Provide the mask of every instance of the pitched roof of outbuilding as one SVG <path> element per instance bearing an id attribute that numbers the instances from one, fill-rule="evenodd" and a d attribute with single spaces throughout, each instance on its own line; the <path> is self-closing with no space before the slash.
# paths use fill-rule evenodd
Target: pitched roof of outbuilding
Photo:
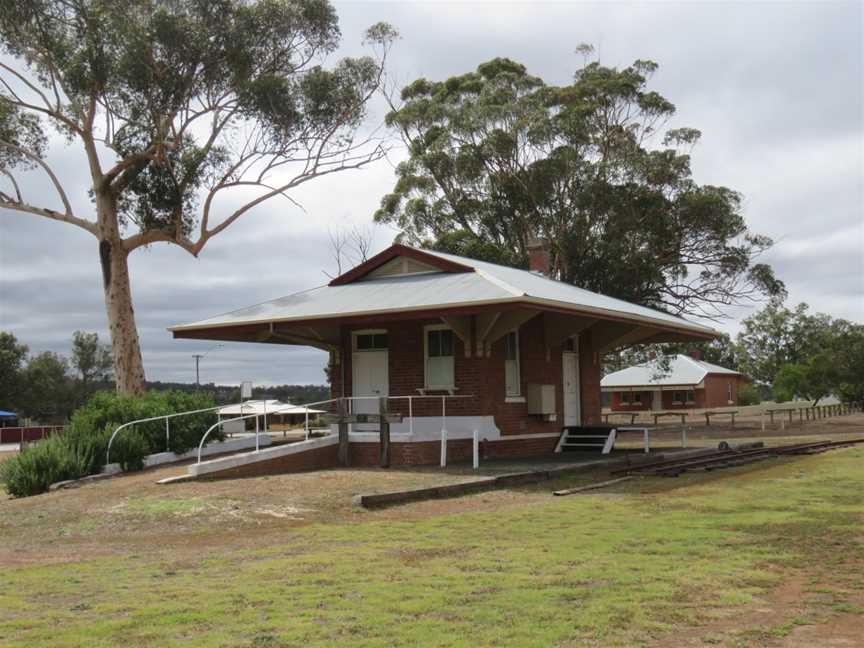
<path id="1" fill-rule="evenodd" d="M 680 386 L 692 386 L 697 385 L 703 381 L 706 375 L 711 374 L 741 375 L 739 372 L 693 358 L 683 354 L 678 354 L 670 359 L 669 369 L 666 372 L 659 362 L 655 361 L 633 366 L 607 375 L 601 379 L 601 388 L 608 389 L 617 388 Z"/>
<path id="2" fill-rule="evenodd" d="M 443 253 L 395 245 L 325 285 L 199 321 L 170 327 L 171 332 L 266 322 L 289 322 L 467 307 L 488 304 L 514 303 L 549 307 L 602 318 L 625 320 L 702 337 L 714 337 L 718 333 L 709 327 L 694 323 L 674 315 L 589 291 L 527 271 Z M 433 267 L 433 271 L 391 276 L 369 276 L 376 269 L 401 255 Z"/>

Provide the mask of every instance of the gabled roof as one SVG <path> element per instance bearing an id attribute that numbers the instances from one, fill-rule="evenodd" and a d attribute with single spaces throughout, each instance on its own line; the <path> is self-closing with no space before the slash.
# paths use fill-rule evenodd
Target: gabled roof
<path id="1" fill-rule="evenodd" d="M 666 372 L 657 361 L 634 366 L 609 374 L 601 379 L 601 389 L 615 388 L 653 387 L 674 386 L 694 386 L 700 384 L 708 374 L 742 375 L 738 372 L 680 354 L 670 359 L 670 366 Z"/>
<path id="2" fill-rule="evenodd" d="M 527 271 L 443 253 L 394 245 L 364 263 L 336 278 L 330 284 L 192 323 L 175 326 L 168 329 L 175 332 L 269 322 L 302 322 L 360 316 L 398 314 L 414 311 L 430 311 L 474 307 L 493 304 L 543 307 L 606 319 L 621 320 L 706 338 L 715 337 L 718 333 L 710 328 L 667 313 L 592 292 Z M 375 276 L 374 271 L 400 255 L 438 271 L 413 272 L 408 274 Z"/>
<path id="3" fill-rule="evenodd" d="M 429 251 L 420 250 L 399 244 L 395 244 L 348 271 L 331 280 L 330 286 L 344 285 L 370 275 L 377 269 L 398 257 L 408 258 L 421 263 L 431 269 L 435 269 L 441 272 L 474 272 L 474 267 L 461 262 L 465 260 L 461 257 L 445 258 L 439 255 L 430 254 Z"/>

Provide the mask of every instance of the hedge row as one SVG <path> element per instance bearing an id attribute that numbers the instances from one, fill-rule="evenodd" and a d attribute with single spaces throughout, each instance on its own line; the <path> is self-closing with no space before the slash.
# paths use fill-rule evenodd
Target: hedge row
<path id="1" fill-rule="evenodd" d="M 108 441 L 114 430 L 120 425 L 134 420 L 181 412 L 215 407 L 212 398 L 204 393 L 189 394 L 178 391 L 168 392 L 152 391 L 140 396 L 121 396 L 108 392 L 97 393 L 83 406 L 76 411 L 64 432 L 27 446 L 17 455 L 0 464 L 0 479 L 9 493 L 15 496 L 29 496 L 47 491 L 50 484 L 60 481 L 79 478 L 100 472 L 105 462 Z M 166 448 L 165 420 L 137 424 L 120 432 L 111 447 L 111 461 L 120 463 L 124 471 L 141 469 L 146 455 L 167 450 L 180 453 L 197 446 L 204 433 L 217 419 L 214 411 L 170 419 L 170 446 Z M 221 440 L 221 434 L 211 435 L 210 440 Z"/>

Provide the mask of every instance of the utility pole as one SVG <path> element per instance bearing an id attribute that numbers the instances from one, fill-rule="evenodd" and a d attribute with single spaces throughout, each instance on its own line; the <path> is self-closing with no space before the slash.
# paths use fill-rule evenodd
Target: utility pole
<path id="1" fill-rule="evenodd" d="M 193 354 L 192 358 L 193 357 L 195 361 L 196 385 L 196 386 L 200 386 L 200 381 L 199 366 L 200 360 L 205 356 L 202 354 Z"/>
<path id="2" fill-rule="evenodd" d="M 207 354 L 216 349 L 225 346 L 222 344 L 217 344 L 206 351 L 202 354 L 193 354 L 192 356 L 195 362 L 196 386 L 200 386 L 200 375 L 199 370 L 200 360 L 204 358 Z"/>

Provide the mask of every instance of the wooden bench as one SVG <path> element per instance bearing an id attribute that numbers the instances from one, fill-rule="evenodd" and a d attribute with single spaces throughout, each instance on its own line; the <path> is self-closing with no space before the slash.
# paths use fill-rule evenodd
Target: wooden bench
<path id="1" fill-rule="evenodd" d="M 637 416 L 639 415 L 639 412 L 611 412 L 603 415 L 605 423 L 609 423 L 609 416 L 621 416 L 630 417 L 630 425 L 633 425 Z"/>
<path id="2" fill-rule="evenodd" d="M 735 418 L 738 413 L 738 410 L 719 410 L 715 411 L 705 411 L 704 414 L 706 421 L 706 426 L 710 426 L 710 416 L 731 415 L 731 426 L 734 427 L 735 425 Z"/>
<path id="3" fill-rule="evenodd" d="M 652 414 L 654 421 L 654 425 L 657 426 L 658 424 L 658 418 L 670 416 L 675 417 L 680 417 L 680 421 L 683 426 L 686 421 L 686 417 L 688 416 L 689 412 L 657 412 Z"/>

